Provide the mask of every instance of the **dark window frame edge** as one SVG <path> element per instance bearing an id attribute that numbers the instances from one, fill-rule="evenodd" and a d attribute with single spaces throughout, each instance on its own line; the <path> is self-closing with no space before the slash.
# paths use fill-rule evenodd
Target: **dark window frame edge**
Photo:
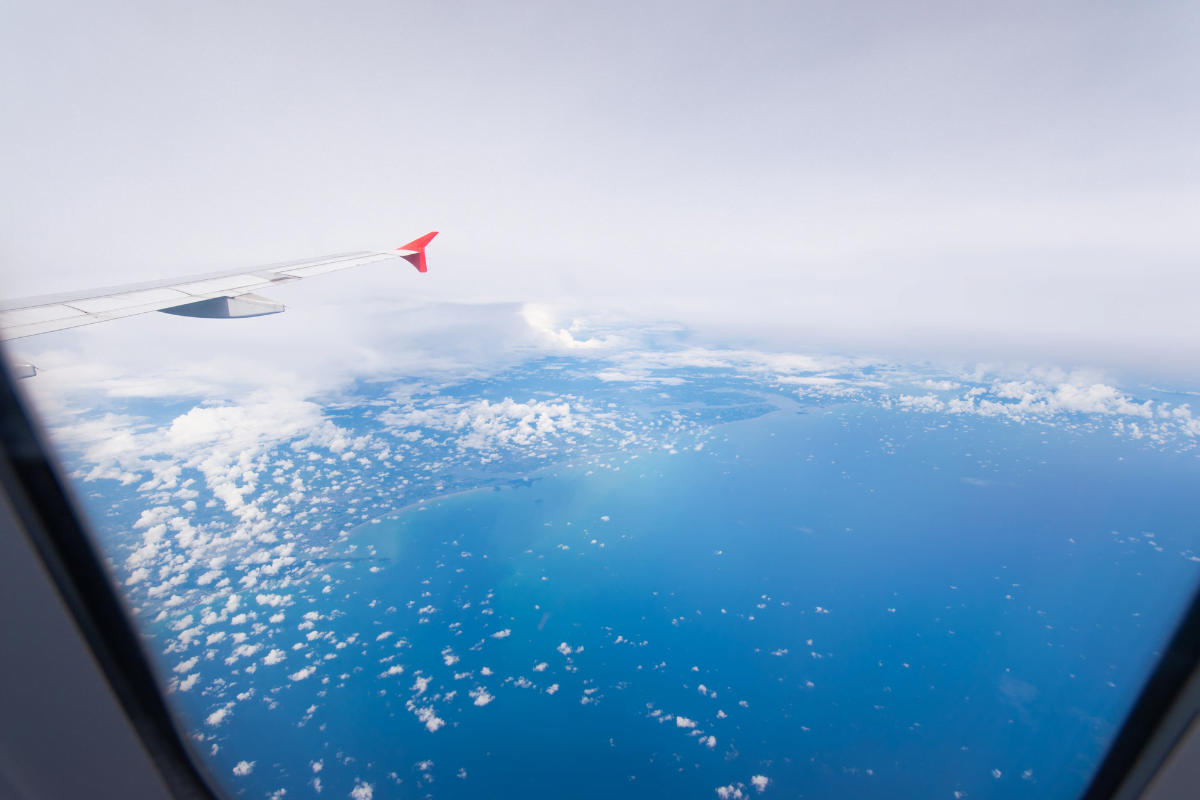
<path id="1" fill-rule="evenodd" d="M 1175 630 L 1167 647 L 1163 652 L 1097 770 L 1080 800 L 1134 800 L 1146 790 L 1200 711 L 1200 590 L 1198 590 Z"/>
<path id="2" fill-rule="evenodd" d="M 224 794 L 205 773 L 187 737 L 178 728 L 160 689 L 161 681 L 144 650 L 140 633 L 133 628 L 125 602 L 113 587 L 113 579 L 96 550 L 68 483 L 64 480 L 46 436 L 13 378 L 6 358 L 0 357 L 0 422 L 0 482 L 10 499 L 13 510 L 130 723 L 172 795 L 181 800 L 224 800 Z"/>

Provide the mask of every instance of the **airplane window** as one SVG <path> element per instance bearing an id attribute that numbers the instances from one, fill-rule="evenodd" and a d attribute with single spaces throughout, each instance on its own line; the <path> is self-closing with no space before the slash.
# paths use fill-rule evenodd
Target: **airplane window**
<path id="1" fill-rule="evenodd" d="M 39 415 L 195 759 L 230 796 L 263 797 L 942 797 L 1078 798 L 1086 790 L 1191 602 L 1200 578 L 1197 339 L 1197 120 L 1190 97 L 1200 73 L 1195 10 L 1186 6 L 870 4 L 543 4 L 29 7 L 5 11 L 0 90 L 14 113 L 0 132 L 6 201 L 0 337 L 21 389 Z"/>

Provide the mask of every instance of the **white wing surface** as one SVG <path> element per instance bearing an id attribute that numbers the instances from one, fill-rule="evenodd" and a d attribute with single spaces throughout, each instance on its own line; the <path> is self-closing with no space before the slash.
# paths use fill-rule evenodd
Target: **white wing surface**
<path id="1" fill-rule="evenodd" d="M 282 312 L 285 307 L 254 293 L 268 287 L 359 265 L 399 258 L 409 261 L 421 272 L 426 272 L 425 247 L 437 233 L 432 232 L 394 251 L 367 251 L 320 257 L 306 260 L 86 291 L 0 301 L 0 340 L 15 339 L 155 311 L 207 318 L 235 318 Z"/>

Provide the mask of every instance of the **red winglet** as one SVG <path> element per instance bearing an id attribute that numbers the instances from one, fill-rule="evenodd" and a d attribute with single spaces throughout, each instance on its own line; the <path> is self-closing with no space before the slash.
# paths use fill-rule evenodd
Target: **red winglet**
<path id="1" fill-rule="evenodd" d="M 428 244 L 439 232 L 435 231 L 427 234 L 397 249 L 403 251 L 415 251 L 410 254 L 401 256 L 404 259 L 410 262 L 419 272 L 423 273 L 427 272 L 425 252 L 425 248 Z"/>

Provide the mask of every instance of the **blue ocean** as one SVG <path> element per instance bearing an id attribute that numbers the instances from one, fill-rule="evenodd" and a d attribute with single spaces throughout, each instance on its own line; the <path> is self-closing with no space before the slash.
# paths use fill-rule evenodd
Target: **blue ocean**
<path id="1" fill-rule="evenodd" d="M 683 434 L 656 446 L 616 441 L 562 450 L 539 465 L 494 475 L 478 489 L 433 476 L 443 493 L 405 494 L 396 470 L 375 482 L 370 514 L 328 545 L 297 554 L 307 576 L 275 585 L 255 603 L 243 592 L 241 611 L 254 607 L 259 645 L 227 660 L 224 673 L 172 694 L 201 755 L 232 793 L 249 797 L 499 798 L 550 797 L 1070 798 L 1082 792 L 1196 587 L 1200 541 L 1194 499 L 1200 469 L 1191 446 L 1115 435 L 1108 425 L 1078 417 L 1054 422 L 915 411 L 880 403 L 779 401 L 744 418 L 704 403 L 678 403 L 669 420 Z M 177 614 L 240 610 L 210 596 L 175 610 L 148 628 L 164 641 Z M 218 670 L 230 643 L 222 634 L 212 652 L 195 670 Z M 164 674 L 187 653 L 164 656 Z"/>

